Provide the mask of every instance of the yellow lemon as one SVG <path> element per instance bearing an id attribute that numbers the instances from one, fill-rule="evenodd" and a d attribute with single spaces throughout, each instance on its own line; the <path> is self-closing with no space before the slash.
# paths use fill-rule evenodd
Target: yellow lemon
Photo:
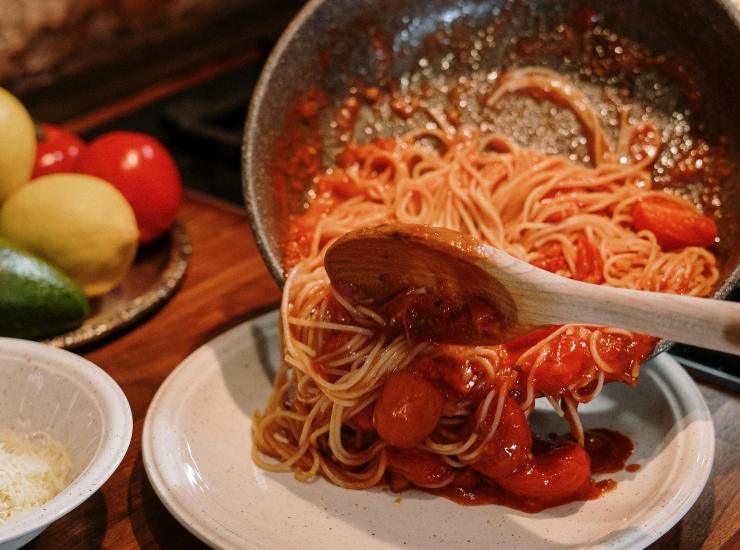
<path id="1" fill-rule="evenodd" d="M 0 203 L 14 191 L 30 179 L 35 161 L 36 147 L 35 129 L 30 115 L 21 102 L 13 95 L 0 86 Z"/>
<path id="2" fill-rule="evenodd" d="M 8 197 L 0 209 L 0 234 L 50 262 L 61 269 L 83 288 L 87 296 L 97 296 L 105 293 L 118 285 L 130 267 L 137 249 L 138 231 L 135 216 L 129 204 L 120 192 L 104 180 L 89 175 L 61 173 L 37 178 Z"/>

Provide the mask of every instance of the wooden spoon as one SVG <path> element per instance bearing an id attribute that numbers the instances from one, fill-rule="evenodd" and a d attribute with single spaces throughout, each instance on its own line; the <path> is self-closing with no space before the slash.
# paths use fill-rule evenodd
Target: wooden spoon
<path id="1" fill-rule="evenodd" d="M 386 225 L 349 232 L 330 246 L 325 255 L 325 266 L 332 284 L 341 294 L 357 303 L 382 304 L 405 292 L 418 291 L 438 296 L 444 305 L 441 311 L 471 312 L 470 303 L 482 300 L 495 310 L 496 331 L 434 331 L 434 339 L 441 342 L 475 344 L 492 344 L 504 342 L 542 326 L 571 323 L 617 327 L 679 342 L 740 355 L 740 303 L 735 303 L 661 293 L 623 289 L 574 281 L 540 269 L 455 231 L 416 225 Z"/>

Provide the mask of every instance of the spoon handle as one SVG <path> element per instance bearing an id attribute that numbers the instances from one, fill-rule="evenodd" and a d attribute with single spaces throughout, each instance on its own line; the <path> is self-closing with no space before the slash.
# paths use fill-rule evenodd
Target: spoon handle
<path id="1" fill-rule="evenodd" d="M 561 296 L 556 308 L 558 317 L 566 321 L 617 327 L 696 346 L 740 355 L 740 303 L 735 303 L 709 299 L 616 288 L 572 281 L 567 286 L 567 294 Z M 557 292 L 565 290 L 561 287 Z"/>

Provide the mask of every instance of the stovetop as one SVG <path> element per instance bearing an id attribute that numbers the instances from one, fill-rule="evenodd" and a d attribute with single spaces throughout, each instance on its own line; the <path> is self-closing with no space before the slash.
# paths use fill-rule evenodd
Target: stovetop
<path id="1" fill-rule="evenodd" d="M 240 153 L 243 128 L 251 92 L 257 81 L 262 66 L 272 45 L 267 43 L 260 49 L 254 61 L 226 71 L 190 88 L 144 107 L 123 117 L 98 127 L 84 136 L 88 138 L 113 130 L 141 131 L 156 136 L 172 153 L 182 173 L 184 186 L 240 206 L 244 205 L 241 186 Z M 740 359 L 731 355 L 683 345 L 677 345 L 669 351 L 697 379 L 740 393 Z M 728 298 L 740 302 L 740 286 Z"/>

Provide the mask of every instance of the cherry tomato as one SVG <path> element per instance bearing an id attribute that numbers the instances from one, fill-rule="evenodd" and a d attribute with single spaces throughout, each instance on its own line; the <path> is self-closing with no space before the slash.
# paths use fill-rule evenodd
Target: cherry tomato
<path id="1" fill-rule="evenodd" d="M 435 428 L 441 416 L 444 399 L 440 391 L 422 376 L 416 373 L 404 371 L 390 375 L 384 385 L 374 409 L 374 425 L 380 437 L 389 445 L 404 449 L 410 449 L 423 441 Z"/>
<path id="2" fill-rule="evenodd" d="M 77 171 L 102 178 L 118 188 L 130 203 L 135 213 L 140 232 L 140 242 L 147 243 L 167 231 L 174 221 L 181 202 L 182 192 L 181 178 L 175 162 L 164 146 L 155 139 L 145 134 L 133 132 L 112 132 L 97 138 L 90 143 L 87 149 L 80 157 L 77 167 Z"/>
<path id="3" fill-rule="evenodd" d="M 506 397 L 504 403 L 502 414 L 493 439 L 487 444 L 473 468 L 490 479 L 496 480 L 509 475 L 521 465 L 529 460 L 531 456 L 532 436 L 525 414 L 519 405 L 510 397 Z M 495 415 L 496 401 L 494 400 L 483 422 L 483 431 L 485 432 L 490 429 L 490 425 Z"/>
<path id="4" fill-rule="evenodd" d="M 52 124 L 42 123 L 38 132 L 36 155 L 32 178 L 36 178 L 45 175 L 64 172 L 74 172 L 80 156 L 87 147 L 84 141 L 77 135 L 61 127 Z"/>
<path id="5" fill-rule="evenodd" d="M 652 196 L 639 200 L 633 209 L 633 224 L 637 230 L 647 230 L 652 231 L 661 247 L 668 249 L 690 246 L 708 247 L 714 244 L 718 231 L 716 224 L 712 219 L 701 214 L 688 204 L 684 205 L 670 199 Z"/>
<path id="6" fill-rule="evenodd" d="M 556 448 L 544 454 L 534 457 L 533 461 L 526 467 L 518 469 L 512 474 L 498 478 L 496 482 L 510 493 L 525 497 L 546 500 L 557 500 L 566 498 L 581 489 L 583 485 L 590 482 L 591 471 L 590 460 L 584 449 L 576 444 L 572 444 L 567 446 Z"/>
<path id="7" fill-rule="evenodd" d="M 576 269 L 575 278 L 581 281 L 595 284 L 599 284 L 603 282 L 603 262 L 599 251 L 588 239 L 585 234 L 581 233 L 577 236 L 576 247 Z"/>
<path id="8" fill-rule="evenodd" d="M 556 325 L 539 329 L 532 332 L 513 339 L 505 344 L 506 348 L 511 352 L 517 352 L 520 354 L 533 346 L 557 330 L 561 325 Z"/>
<path id="9" fill-rule="evenodd" d="M 542 256 L 542 257 L 531 262 L 535 266 L 553 273 L 560 271 L 565 271 L 568 269 L 568 265 L 563 254 L 562 245 L 556 241 L 549 241 L 543 245 L 537 250 Z"/>
<path id="10" fill-rule="evenodd" d="M 642 364 L 653 349 L 656 339 L 647 335 L 635 334 L 629 336 L 618 334 L 602 334 L 596 343 L 599 354 L 605 362 L 612 366 L 615 370 L 609 378 L 619 373 L 624 375 L 627 381 L 633 379 L 633 366 Z"/>
<path id="11" fill-rule="evenodd" d="M 555 341 L 549 344 L 549 354 L 543 363 L 537 367 L 534 377 L 534 390 L 538 395 L 544 393 L 556 395 L 564 388 L 575 381 L 582 372 L 592 365 L 593 360 L 590 353 L 588 342 L 576 336 L 563 334 Z M 522 366 L 522 371 L 526 375 L 532 367 L 536 357 L 532 356 Z"/>
<path id="12" fill-rule="evenodd" d="M 443 461 L 440 455 L 425 451 L 413 449 L 415 450 L 395 451 L 391 450 L 388 455 L 388 465 L 391 470 L 398 473 L 411 483 L 420 487 L 437 488 L 451 481 L 455 473 L 454 469 Z"/>

